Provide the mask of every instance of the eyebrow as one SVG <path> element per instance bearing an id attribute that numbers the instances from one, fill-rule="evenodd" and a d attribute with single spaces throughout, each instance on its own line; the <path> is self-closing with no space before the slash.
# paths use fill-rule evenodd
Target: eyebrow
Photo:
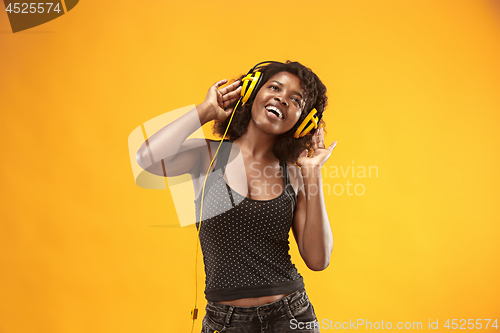
<path id="1" fill-rule="evenodd" d="M 282 87 L 283 87 L 283 84 L 281 82 L 274 80 L 270 82 L 274 82 L 276 83 Z M 299 95 L 302 100 L 303 98 L 303 97 L 300 93 L 296 91 L 292 91 L 292 93 Z"/>

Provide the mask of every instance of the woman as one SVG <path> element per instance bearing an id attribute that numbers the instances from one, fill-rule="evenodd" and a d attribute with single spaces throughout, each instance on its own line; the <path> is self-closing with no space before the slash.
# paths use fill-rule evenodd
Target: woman
<path id="1" fill-rule="evenodd" d="M 314 311 L 305 291 L 302 277 L 291 262 L 288 252 L 288 234 L 291 226 L 301 256 L 309 268 L 316 271 L 323 270 L 328 266 L 333 245 L 332 235 L 324 202 L 320 169 L 330 156 L 336 142 L 325 148 L 323 127 L 299 138 L 294 137 L 297 129 L 313 108 L 322 113 L 327 103 L 326 88 L 313 72 L 297 62 L 273 63 L 258 68 L 263 78 L 245 105 L 238 105 L 231 120 L 231 115 L 242 90 L 240 80 L 221 88 L 228 80 L 217 81 L 209 90 L 204 102 L 155 134 L 142 146 L 137 155 L 138 163 L 147 170 L 159 175 L 173 176 L 191 173 L 196 197 L 197 226 L 205 264 L 207 305 L 202 332 L 318 332 L 319 328 Z M 214 133 L 223 136 L 226 130 L 228 139 L 222 142 L 207 140 L 185 139 L 200 126 L 214 119 Z"/>

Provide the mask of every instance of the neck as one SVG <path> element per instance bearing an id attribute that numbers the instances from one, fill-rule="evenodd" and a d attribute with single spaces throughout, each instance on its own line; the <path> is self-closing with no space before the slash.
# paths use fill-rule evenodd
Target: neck
<path id="1" fill-rule="evenodd" d="M 247 131 L 239 138 L 233 141 L 240 147 L 240 149 L 245 155 L 250 156 L 255 159 L 263 159 L 276 158 L 273 154 L 273 148 L 277 140 L 277 136 L 275 135 L 264 132 L 261 130 L 254 124 L 253 119 L 251 119 L 248 126 Z"/>

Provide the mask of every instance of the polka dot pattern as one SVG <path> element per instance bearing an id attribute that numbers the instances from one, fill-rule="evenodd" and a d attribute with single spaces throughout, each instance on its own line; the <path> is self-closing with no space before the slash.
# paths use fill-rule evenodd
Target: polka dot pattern
<path id="1" fill-rule="evenodd" d="M 210 174 L 205 191 L 201 228 L 199 235 L 205 267 L 206 279 L 206 291 L 215 296 L 219 291 L 227 297 L 227 288 L 237 292 L 239 298 L 254 297 L 252 291 L 257 286 L 269 287 L 275 285 L 283 286 L 288 281 L 292 283 L 302 279 L 291 259 L 289 252 L 289 233 L 293 220 L 296 198 L 286 175 L 283 182 L 289 189 L 282 192 L 281 195 L 271 200 L 255 200 L 247 198 L 229 187 L 222 176 L 222 170 L 215 170 Z M 199 223 L 201 200 L 201 195 L 195 202 L 197 220 L 196 227 L 199 228 Z M 285 174 L 289 175 L 286 164 L 282 162 L 282 168 L 286 169 Z M 247 296 L 241 296 L 247 291 Z"/>

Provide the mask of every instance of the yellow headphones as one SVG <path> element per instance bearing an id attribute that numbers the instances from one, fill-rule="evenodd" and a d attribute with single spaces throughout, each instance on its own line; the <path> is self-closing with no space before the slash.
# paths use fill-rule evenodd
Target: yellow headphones
<path id="1" fill-rule="evenodd" d="M 284 63 L 273 61 L 266 61 L 257 64 L 248 72 L 242 80 L 243 86 L 242 84 L 241 96 L 238 100 L 231 114 L 228 125 L 217 149 L 213 157 L 206 174 L 201 194 L 200 220 L 197 232 L 195 263 L 195 302 L 194 307 L 191 312 L 191 318 L 193 321 L 191 332 L 193 332 L 194 322 L 197 317 L 198 310 L 196 306 L 197 304 L 197 260 L 198 248 L 199 234 L 201 227 L 203 208 L 203 203 L 205 191 L 205 187 L 208 175 L 211 169 L 216 156 L 229 128 L 233 116 L 240 102 L 244 105 L 249 100 L 253 98 L 257 91 L 262 79 L 262 73 L 258 71 L 262 64 L 275 63 Z M 294 134 L 294 138 L 302 137 L 308 134 L 312 131 L 318 128 L 322 115 L 317 116 L 317 109 L 313 108 L 299 126 Z"/>

